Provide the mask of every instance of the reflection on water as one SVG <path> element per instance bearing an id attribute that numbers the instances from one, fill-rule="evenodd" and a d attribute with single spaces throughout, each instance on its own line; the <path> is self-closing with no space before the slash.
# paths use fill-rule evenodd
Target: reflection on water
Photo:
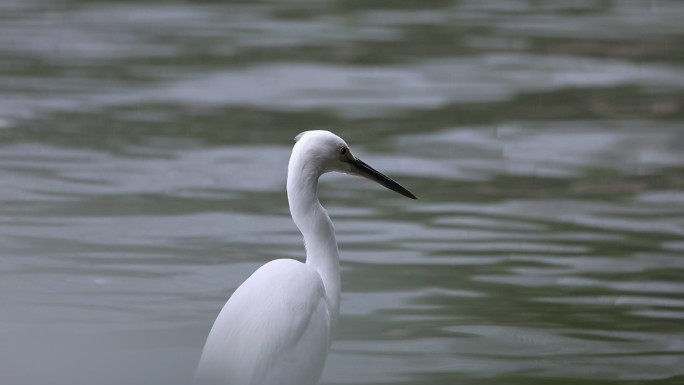
<path id="1" fill-rule="evenodd" d="M 342 135 L 364 159 L 409 187 L 421 199 L 412 203 L 348 176 L 325 176 L 320 193 L 336 225 L 342 257 L 344 291 L 340 327 L 322 379 L 323 384 L 411 384 L 682 383 L 684 377 L 684 159 L 682 40 L 684 5 L 678 1 L 622 2 L 531 2 L 521 1 L 269 3 L 215 4 L 7 1 L 0 5 L 0 357 L 0 382 L 11 384 L 185 384 L 189 380 L 212 321 L 231 292 L 261 264 L 271 259 L 303 255 L 300 236 L 290 220 L 284 191 L 285 167 L 295 133 L 324 127 Z"/>

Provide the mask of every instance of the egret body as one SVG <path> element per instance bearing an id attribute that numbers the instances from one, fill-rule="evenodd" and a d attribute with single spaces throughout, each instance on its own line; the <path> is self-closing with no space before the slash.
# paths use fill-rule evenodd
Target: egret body
<path id="1" fill-rule="evenodd" d="M 200 384 L 245 385 L 312 385 L 318 382 L 336 327 L 340 306 L 340 274 L 338 249 L 332 222 L 319 201 L 317 193 L 318 180 L 322 174 L 333 171 L 363 176 L 405 196 L 415 199 L 414 195 L 394 181 L 375 170 L 354 156 L 343 139 L 327 131 L 308 131 L 298 135 L 288 164 L 287 195 L 292 218 L 303 235 L 306 252 L 306 263 L 290 259 L 278 259 L 265 264 L 250 276 L 231 296 L 216 319 L 207 339 L 196 373 L 196 381 Z"/>

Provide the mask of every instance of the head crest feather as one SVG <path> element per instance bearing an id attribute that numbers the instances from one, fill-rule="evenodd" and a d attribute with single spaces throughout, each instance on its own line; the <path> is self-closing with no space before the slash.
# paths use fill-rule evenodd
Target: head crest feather
<path id="1" fill-rule="evenodd" d="M 294 139 L 295 141 L 296 142 L 300 140 L 308 131 L 303 131 L 305 132 L 302 132 L 296 135 Z"/>

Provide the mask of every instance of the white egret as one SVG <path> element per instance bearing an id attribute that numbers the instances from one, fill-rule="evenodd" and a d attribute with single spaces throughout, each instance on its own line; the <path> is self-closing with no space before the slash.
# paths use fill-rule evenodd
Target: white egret
<path id="1" fill-rule="evenodd" d="M 216 319 L 207 339 L 196 373 L 196 382 L 202 384 L 247 385 L 309 385 L 318 383 L 337 323 L 340 305 L 340 276 L 338 248 L 332 223 L 326 211 L 320 204 L 317 193 L 318 180 L 322 174 L 333 171 L 363 176 L 407 197 L 416 199 L 414 195 L 394 181 L 372 168 L 352 154 L 344 140 L 327 131 L 308 131 L 298 135 L 288 164 L 287 194 L 292 218 L 303 235 L 306 252 L 306 264 L 290 259 L 278 259 L 265 264 L 250 276 L 231 296 Z"/>

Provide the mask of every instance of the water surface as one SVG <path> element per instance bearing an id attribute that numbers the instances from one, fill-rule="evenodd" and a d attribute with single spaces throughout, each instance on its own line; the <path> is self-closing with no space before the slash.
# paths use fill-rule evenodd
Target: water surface
<path id="1" fill-rule="evenodd" d="M 420 198 L 416 202 L 349 176 L 324 176 L 320 192 L 337 228 L 343 268 L 343 303 L 339 329 L 321 384 L 676 384 L 684 381 L 684 54 L 684 6 L 678 1 L 550 2 L 500 1 L 217 3 L 35 1 L 5 1 L 0 7 L 0 380 L 8 384 L 188 384 L 211 324 L 231 292 L 261 264 L 279 257 L 302 258 L 301 237 L 289 217 L 284 189 L 287 159 L 296 133 L 309 129 L 330 129 L 344 137 L 364 160 L 401 182 Z"/>

